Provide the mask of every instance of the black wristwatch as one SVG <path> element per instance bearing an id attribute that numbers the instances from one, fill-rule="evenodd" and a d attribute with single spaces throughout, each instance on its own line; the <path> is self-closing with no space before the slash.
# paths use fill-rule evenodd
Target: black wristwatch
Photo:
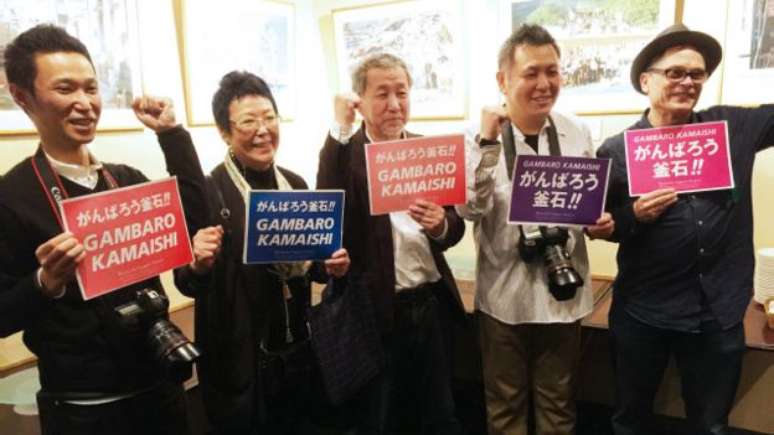
<path id="1" fill-rule="evenodd" d="M 482 147 L 492 145 L 496 145 L 500 143 L 499 141 L 495 140 L 491 140 L 483 138 L 481 138 L 480 135 L 476 136 L 476 142 Z"/>

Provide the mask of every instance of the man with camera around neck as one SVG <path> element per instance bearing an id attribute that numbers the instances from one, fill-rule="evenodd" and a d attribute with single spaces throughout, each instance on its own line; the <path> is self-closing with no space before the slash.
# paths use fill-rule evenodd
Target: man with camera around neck
<path id="1" fill-rule="evenodd" d="M 659 189 L 636 198 L 629 196 L 624 132 L 606 139 L 598 152 L 599 157 L 612 159 L 610 183 L 606 205 L 616 220 L 616 228 L 610 239 L 618 244 L 618 273 L 614 285 L 614 296 L 609 318 L 616 375 L 616 408 L 613 418 L 613 429 L 617 435 L 651 434 L 663 432 L 653 427 L 653 401 L 670 357 L 674 355 L 681 380 L 686 415 L 692 426 L 692 434 L 729 434 L 728 419 L 740 378 L 745 344 L 743 319 L 752 294 L 754 262 L 751 180 L 756 153 L 774 144 L 774 105 L 765 105 L 754 108 L 720 106 L 694 111 L 705 82 L 722 60 L 721 44 L 708 35 L 677 24 L 667 28 L 643 48 L 632 63 L 630 76 L 633 88 L 649 98 L 649 107 L 630 129 L 643 129 L 715 121 L 727 121 L 729 150 L 735 188 L 677 195 L 675 189 Z"/>
<path id="2" fill-rule="evenodd" d="M 136 299 L 136 291 L 148 288 L 163 292 L 159 278 L 155 277 L 88 301 L 83 300 L 75 278 L 75 269 L 85 254 L 85 247 L 71 233 L 63 231 L 57 202 L 65 198 L 90 194 L 148 181 L 143 174 L 129 166 L 103 163 L 96 160 L 86 145 L 94 140 L 102 104 L 93 62 L 84 44 L 55 25 L 39 25 L 22 33 L 5 48 L 5 67 L 12 97 L 34 124 L 41 141 L 37 152 L 8 171 L 0 182 L 0 336 L 4 337 L 22 330 L 25 344 L 38 358 L 41 388 L 38 399 L 41 428 L 44 435 L 161 434 L 189 434 L 182 384 L 167 378 L 147 340 L 148 330 L 123 326 L 115 309 Z M 179 126 L 158 134 L 164 154 L 194 153 L 188 133 Z M 184 202 L 206 209 L 195 197 L 203 197 L 204 177 L 201 171 L 187 176 L 192 182 L 193 197 Z M 167 159 L 169 172 L 175 171 L 174 159 Z"/>
<path id="3" fill-rule="evenodd" d="M 551 35 L 539 25 L 523 25 L 505 41 L 498 57 L 497 83 L 506 100 L 505 107 L 493 106 L 482 109 L 480 136 L 467 135 L 468 167 L 468 202 L 456 208 L 460 215 L 474 222 L 474 234 L 477 250 L 476 307 L 479 323 L 489 434 L 527 435 L 528 404 L 530 393 L 534 404 L 537 434 L 573 434 L 575 425 L 574 389 L 580 342 L 580 319 L 592 311 L 591 278 L 583 232 L 579 229 L 569 229 L 569 237 L 564 246 L 584 283 L 568 300 L 557 300 L 549 290 L 549 277 L 541 255 L 533 262 L 524 261 L 519 253 L 520 227 L 508 224 L 512 182 L 508 173 L 504 147 L 515 147 L 515 154 L 549 154 L 552 141 L 556 140 L 562 156 L 593 157 L 594 153 L 589 130 L 577 121 L 551 110 L 557 98 L 561 84 L 559 49 Z M 606 213 L 594 226 L 585 228 L 592 237 L 601 237 L 612 233 L 614 223 Z"/>

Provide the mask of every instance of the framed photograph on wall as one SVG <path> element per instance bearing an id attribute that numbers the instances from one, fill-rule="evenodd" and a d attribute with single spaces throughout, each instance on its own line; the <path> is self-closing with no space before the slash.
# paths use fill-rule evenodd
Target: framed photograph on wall
<path id="1" fill-rule="evenodd" d="M 683 0 L 682 23 L 692 30 L 705 33 L 715 38 L 723 46 L 726 36 L 726 27 L 727 17 L 725 13 L 727 9 L 727 0 Z M 697 110 L 706 108 L 715 105 L 721 104 L 721 85 L 725 58 L 703 85 L 700 98 L 696 106 Z"/>
<path id="2" fill-rule="evenodd" d="M 563 84 L 560 96 L 557 102 L 557 109 L 582 115 L 630 113 L 640 113 L 647 105 L 647 99 L 633 89 L 629 78 L 631 63 L 643 46 L 663 29 L 676 22 L 676 0 L 503 0 L 501 4 L 501 17 L 508 21 L 500 25 L 505 31 L 503 40 L 513 31 L 525 23 L 541 25 L 551 33 L 560 47 Z"/>
<path id="3" fill-rule="evenodd" d="M 460 16 L 454 2 L 405 1 L 333 11 L 334 33 L 340 93 L 351 91 L 351 72 L 361 60 L 374 53 L 387 52 L 398 56 L 406 62 L 413 80 L 411 95 L 411 119 L 463 119 L 466 113 L 465 74 Z"/>
<path id="4" fill-rule="evenodd" d="M 724 52 L 724 64 L 721 100 L 723 104 L 731 104 L 754 105 L 771 102 L 774 98 L 774 31 L 774 0 L 734 0 L 728 2 L 726 42 Z"/>
<path id="5" fill-rule="evenodd" d="M 83 42 L 89 50 L 95 68 L 102 100 L 102 112 L 98 127 L 100 131 L 141 129 L 142 125 L 136 119 L 131 109 L 131 103 L 134 97 L 142 94 L 139 51 L 137 41 L 137 14 L 135 0 L 4 0 L 0 13 L 0 63 L 2 64 L 5 47 L 20 33 L 38 24 L 47 23 L 58 25 Z M 0 66 L 0 135 L 34 133 L 34 126 L 27 116 L 14 102 L 9 92 L 4 65 Z"/>
<path id="6" fill-rule="evenodd" d="M 244 70 L 256 74 L 269 84 L 277 104 L 279 113 L 283 120 L 289 120 L 294 117 L 296 101 L 295 88 L 295 12 L 293 4 L 275 1 L 235 0 L 223 0 L 219 2 L 184 0 L 182 4 L 183 20 L 184 64 L 184 78 L 187 114 L 190 125 L 214 125 L 211 107 L 212 98 L 223 75 L 234 70 Z"/>

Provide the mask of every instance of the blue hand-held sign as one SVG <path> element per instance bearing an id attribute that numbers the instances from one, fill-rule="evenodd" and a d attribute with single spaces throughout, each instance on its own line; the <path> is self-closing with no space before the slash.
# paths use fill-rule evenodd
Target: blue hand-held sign
<path id="1" fill-rule="evenodd" d="M 247 214 L 246 212 L 244 263 L 269 263 L 327 259 L 341 247 L 344 203 L 344 192 L 339 190 L 297 191 L 256 190 L 250 192 Z"/>

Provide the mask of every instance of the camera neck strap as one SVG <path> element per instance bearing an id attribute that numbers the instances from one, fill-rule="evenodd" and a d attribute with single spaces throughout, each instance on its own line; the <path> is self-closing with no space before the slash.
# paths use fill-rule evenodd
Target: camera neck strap
<path id="1" fill-rule="evenodd" d="M 69 194 L 65 188 L 59 175 L 54 169 L 46 155 L 41 145 L 37 150 L 30 160 L 33 170 L 48 201 L 51 209 L 61 228 L 64 228 L 59 206 L 62 200 L 69 198 Z M 115 179 L 103 165 L 100 170 L 107 184 L 109 189 L 114 189 L 119 187 Z"/>
<path id="2" fill-rule="evenodd" d="M 517 154 L 516 150 L 514 134 L 510 119 L 505 119 L 501 125 L 503 150 L 506 163 L 509 180 L 512 180 L 515 160 Z M 553 119 L 548 115 L 549 125 L 546 130 L 549 146 L 549 152 L 551 156 L 561 156 L 560 146 L 556 129 Z"/>

